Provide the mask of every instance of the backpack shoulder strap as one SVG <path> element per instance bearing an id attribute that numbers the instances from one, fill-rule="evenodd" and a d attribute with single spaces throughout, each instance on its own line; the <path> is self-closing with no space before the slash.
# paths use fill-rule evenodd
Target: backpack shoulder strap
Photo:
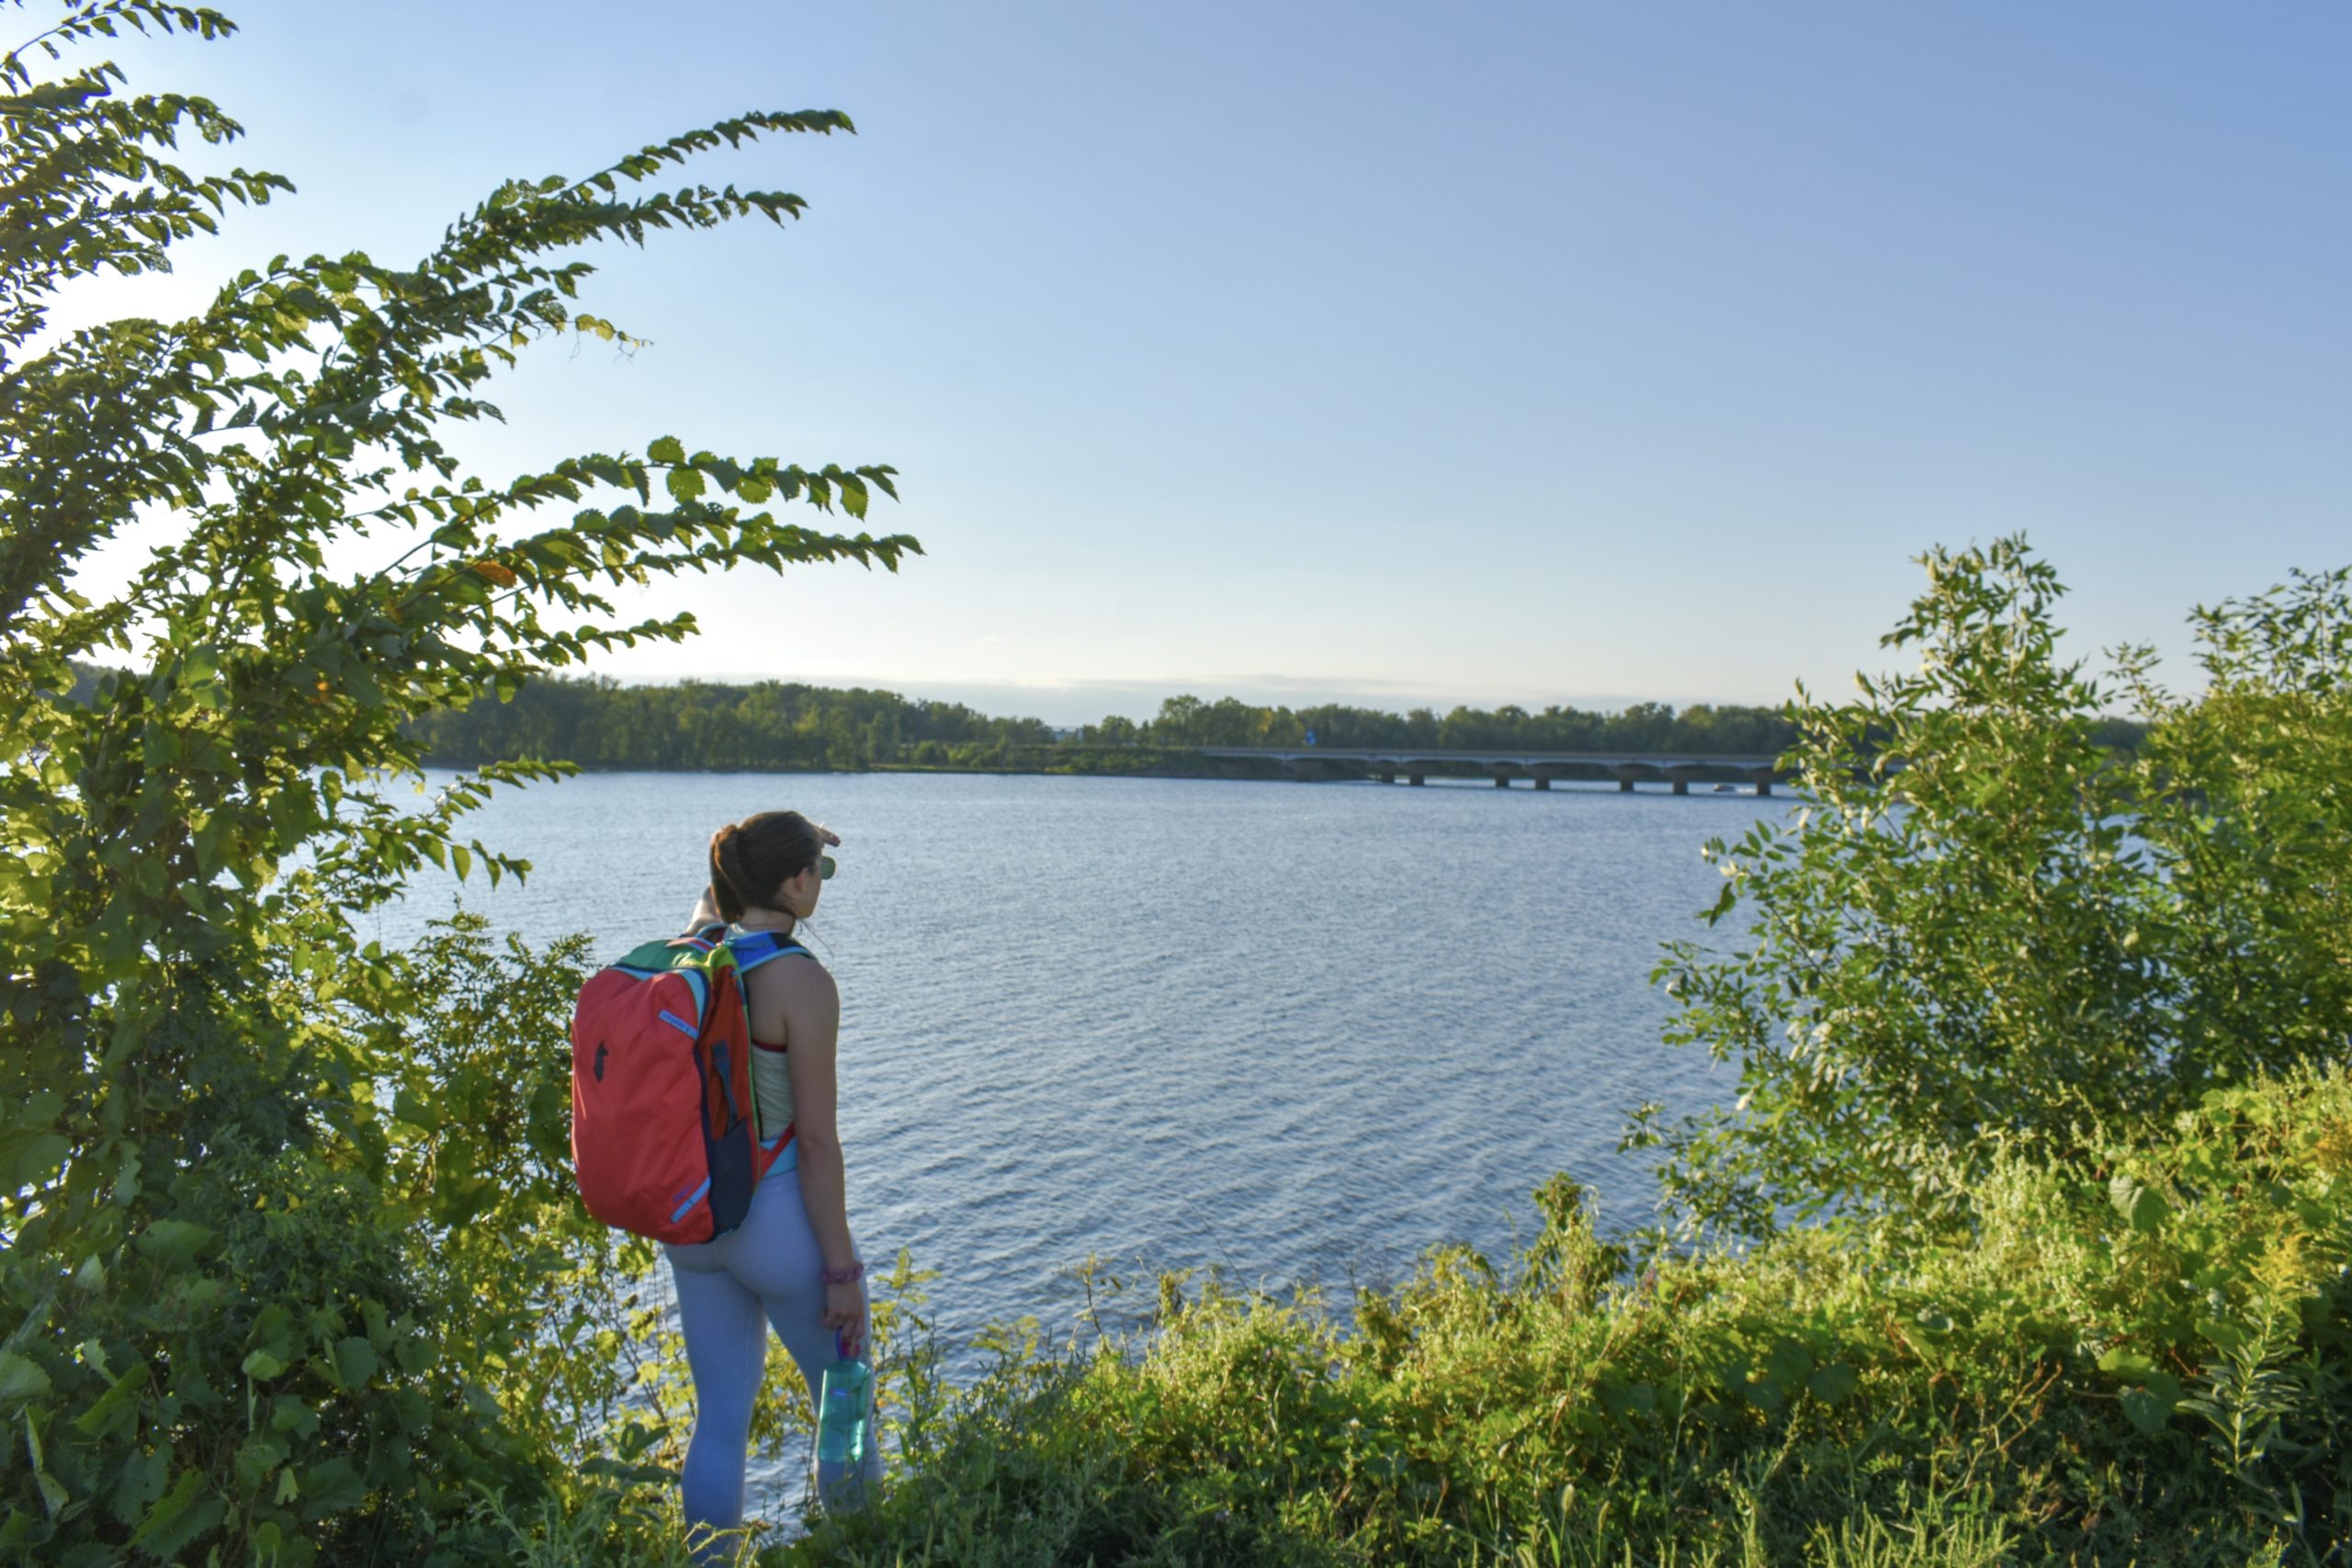
<path id="1" fill-rule="evenodd" d="M 707 925 L 667 940 L 660 945 L 669 951 L 663 966 L 676 967 L 702 963 L 728 940 L 724 925 Z"/>
<path id="2" fill-rule="evenodd" d="M 738 975 L 744 974 L 774 959 L 792 955 L 813 956 L 805 946 L 775 932 L 763 931 L 743 933 L 728 939 L 728 944 L 733 953 Z"/>

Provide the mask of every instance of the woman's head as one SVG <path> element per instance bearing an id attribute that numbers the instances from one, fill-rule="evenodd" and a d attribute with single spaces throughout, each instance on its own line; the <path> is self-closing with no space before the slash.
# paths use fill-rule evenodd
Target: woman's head
<path id="1" fill-rule="evenodd" d="M 831 836 L 797 811 L 763 812 L 718 829 L 710 841 L 710 884 L 720 917 L 730 922 L 741 920 L 749 909 L 762 908 L 806 919 L 814 909 L 824 870 L 822 848 Z"/>

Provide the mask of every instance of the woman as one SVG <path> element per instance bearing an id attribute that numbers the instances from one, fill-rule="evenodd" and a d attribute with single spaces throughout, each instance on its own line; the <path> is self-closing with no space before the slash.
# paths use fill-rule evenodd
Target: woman
<path id="1" fill-rule="evenodd" d="M 723 920 L 732 926 L 752 1043 L 757 1122 L 764 1142 L 791 1132 L 739 1227 L 705 1244 L 667 1246 L 696 1401 L 696 1417 L 683 1469 L 684 1509 L 690 1531 L 729 1530 L 741 1524 L 750 1423 L 766 1360 L 766 1331 L 771 1325 L 797 1363 L 816 1405 L 824 1371 L 840 1355 L 862 1355 L 868 1317 L 863 1271 L 846 1220 L 842 1157 L 836 1133 L 836 1044 L 840 1000 L 832 977 L 791 934 L 812 913 L 835 864 L 823 851 L 841 840 L 796 811 L 762 813 L 720 829 L 710 841 L 710 881 L 691 919 L 695 930 Z M 820 1498 L 836 1505 L 881 1474 L 881 1458 L 870 1441 L 861 1466 L 819 1464 Z"/>

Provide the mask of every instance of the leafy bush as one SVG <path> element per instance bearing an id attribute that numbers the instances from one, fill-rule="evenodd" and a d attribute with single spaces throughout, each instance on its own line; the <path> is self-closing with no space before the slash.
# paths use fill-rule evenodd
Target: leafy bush
<path id="1" fill-rule="evenodd" d="M 1754 925 L 1733 951 L 1677 942 L 1659 974 L 1682 1009 L 1669 1035 L 1738 1065 L 1738 1105 L 1674 1125 L 1646 1116 L 1635 1140 L 1663 1146 L 1669 1193 L 1689 1225 L 1751 1235 L 1832 1208 L 1961 1213 L 1970 1179 L 2007 1150 L 2066 1157 L 2105 1141 L 2159 1135 L 2209 1088 L 2311 1062 L 2342 1062 L 2352 1041 L 2352 799 L 2339 784 L 2352 752 L 2352 649 L 2346 574 L 2302 578 L 2270 595 L 2199 613 L 2195 623 L 2209 690 L 2195 701 L 2175 699 L 2151 682 L 2146 650 L 2122 649 L 2121 678 L 2151 722 L 2138 752 L 2120 757 L 2101 743 L 2099 714 L 2110 693 L 2060 655 L 2055 573 L 2015 539 L 1925 557 L 1929 586 L 1886 643 L 1919 650 L 1917 671 L 1862 682 L 1851 703 L 1795 702 L 1799 811 L 1707 850 L 1726 875 L 1712 920 L 1744 908 Z"/>
<path id="2" fill-rule="evenodd" d="M 580 454 L 500 485 L 461 474 L 443 426 L 498 415 L 485 383 L 535 342 L 572 332 L 623 335 L 572 305 L 592 269 L 555 252 L 802 209 L 786 193 L 648 186 L 702 151 L 775 134 L 849 131 L 838 112 L 753 113 L 641 150 L 585 178 L 513 181 L 457 219 L 432 254 L 398 268 L 357 254 L 277 261 L 232 279 L 199 315 L 48 333 L 48 300 L 78 277 L 162 269 L 172 243 L 290 187 L 268 174 L 190 172 L 171 161 L 183 135 L 223 145 L 240 128 L 203 98 L 129 95 L 111 63 L 40 80 L 35 68 L 127 27 L 225 37 L 220 15 L 160 0 L 74 0 L 50 32 L 0 60 L 0 187 L 9 194 L 0 277 L 0 1560 L 62 1565 L 153 1561 L 449 1562 L 508 1550 L 514 1529 L 634 1529 L 646 1503 L 577 1491 L 646 1477 L 662 1435 L 621 1382 L 629 1254 L 587 1226 L 563 1189 L 560 1048 L 577 953 L 499 950 L 462 925 L 405 956 L 363 944 L 354 926 L 425 861 L 496 877 L 526 868 L 458 839 L 458 819 L 495 783 L 554 772 L 536 763 L 485 769 L 419 807 L 400 795 L 421 754 L 408 727 L 440 705 L 576 663 L 594 649 L 689 635 L 690 615 L 611 625 L 610 590 L 668 573 L 850 559 L 895 567 L 913 540 L 809 532 L 758 508 L 794 500 L 862 518 L 891 470 L 731 459 L 661 436 L 638 455 Z M 137 519 L 164 522 L 166 537 L 109 592 L 90 558 Z M 90 684 L 88 664 L 134 666 Z"/>
<path id="3" fill-rule="evenodd" d="M 483 1495 L 543 1498 L 574 1463 L 611 1476 L 652 1433 L 618 1424 L 629 1369 L 625 1331 L 650 1315 L 631 1290 L 650 1257 L 584 1219 L 570 1190 L 563 1018 L 581 975 L 575 951 L 493 950 L 476 919 L 460 919 L 384 968 L 400 976 L 413 1001 L 386 1055 L 396 1062 L 356 1113 L 389 1111 L 368 1140 L 292 1136 L 267 1146 L 224 1110 L 193 1147 L 150 1137 L 84 1230 L 61 1240 L 33 1211 L 0 1281 L 14 1325 L 0 1379 L 29 1439 L 14 1480 L 36 1494 L 51 1527 L 20 1504 L 0 1544 L 55 1563 L 115 1562 L 124 1546 L 165 1562 L 207 1540 L 244 1542 L 263 1561 L 459 1559 L 484 1543 L 475 1517 Z M 228 1042 L 198 1037 L 180 1062 L 237 1062 Z M 27 1266 L 73 1247 L 75 1268 Z"/>
<path id="4" fill-rule="evenodd" d="M 1159 1321 L 1136 1343 L 1102 1338 L 1061 1357 L 1008 1337 L 994 1371 L 931 1417 L 906 1474 L 870 1515 L 826 1520 L 778 1561 L 850 1564 L 1114 1562 L 1481 1563 L 2140 1562 L 2197 1563 L 2343 1560 L 2352 1523 L 2352 1078 L 2333 1071 L 2208 1091 L 2157 1145 L 2092 1150 L 2079 1165 L 1996 1155 L 1965 1192 L 1975 1233 L 1955 1241 L 1889 1219 L 1869 1228 L 1788 1230 L 1747 1253 L 1668 1256 L 1629 1277 L 1564 1181 L 1540 1194 L 1547 1224 L 1530 1251 L 1506 1267 L 1462 1248 L 1439 1249 L 1403 1289 L 1360 1298 L 1350 1325 L 1318 1308 L 1164 1280 Z"/>

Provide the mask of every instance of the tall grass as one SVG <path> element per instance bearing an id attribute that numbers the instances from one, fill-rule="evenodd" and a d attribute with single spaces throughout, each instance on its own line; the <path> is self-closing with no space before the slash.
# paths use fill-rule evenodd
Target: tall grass
<path id="1" fill-rule="evenodd" d="M 765 1549 L 770 1564 L 1447 1564 L 1629 1568 L 1635 1564 L 2338 1563 L 2352 1535 L 2352 1083 L 2336 1071 L 2209 1094 L 2167 1145 L 2060 1169 L 2007 1156 L 1973 1188 L 1962 1219 L 1932 1229 L 1888 1223 L 1791 1233 L 1747 1255 L 1634 1257 L 1595 1235 L 1584 1196 L 1562 1179 L 1538 1193 L 1546 1224 L 1526 1252 L 1499 1262 L 1458 1247 L 1434 1251 L 1402 1288 L 1358 1296 L 1350 1315 L 1171 1276 L 1148 1329 L 1047 1349 L 1032 1335 L 1000 1335 L 991 1369 L 966 1388 L 946 1388 L 919 1347 L 903 1350 L 898 1474 L 864 1512 L 816 1519 L 799 1540 Z"/>

